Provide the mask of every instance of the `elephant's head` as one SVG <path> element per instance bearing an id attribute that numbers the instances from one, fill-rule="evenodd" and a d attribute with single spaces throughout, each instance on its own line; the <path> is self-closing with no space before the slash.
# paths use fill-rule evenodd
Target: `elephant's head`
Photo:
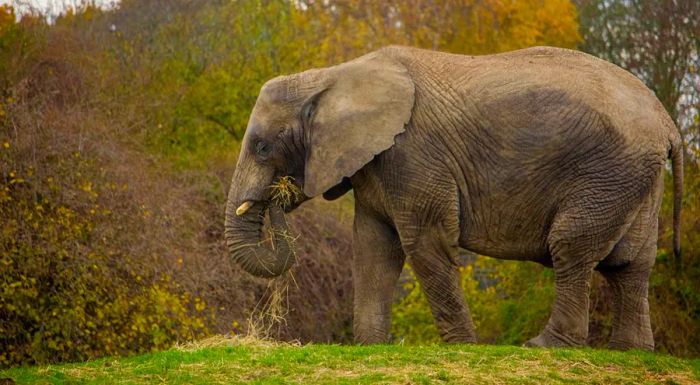
<path id="1" fill-rule="evenodd" d="M 260 243 L 264 213 L 269 208 L 271 226 L 275 235 L 287 231 L 282 208 L 271 202 L 271 185 L 281 177 L 290 176 L 303 194 L 284 208 L 288 212 L 304 200 L 322 194 L 328 199 L 336 198 L 351 189 L 348 179 L 376 155 L 392 146 L 396 135 L 404 131 L 404 125 L 410 120 L 414 99 L 414 86 L 405 67 L 380 50 L 340 65 L 272 79 L 263 86 L 251 115 L 243 141 L 240 154 L 229 192 L 226 213 L 225 235 L 231 258 L 253 275 L 265 277 L 279 276 L 293 265 L 293 253 L 284 237 L 276 236 L 274 251 Z"/>

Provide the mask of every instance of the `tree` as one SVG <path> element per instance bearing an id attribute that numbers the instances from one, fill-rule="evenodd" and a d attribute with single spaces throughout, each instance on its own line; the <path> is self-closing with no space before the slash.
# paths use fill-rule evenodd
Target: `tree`
<path id="1" fill-rule="evenodd" d="M 311 19 L 316 20 L 322 41 L 321 47 L 333 53 L 332 57 L 338 62 L 387 44 L 401 44 L 465 54 L 488 54 L 537 45 L 551 45 L 570 48 L 574 48 L 580 39 L 577 29 L 576 11 L 573 3 L 568 0 L 481 1 L 467 0 L 419 0 L 378 2 L 367 0 L 333 0 L 329 1 L 301 1 L 301 8 L 314 15 Z"/>
<path id="2" fill-rule="evenodd" d="M 663 0 L 659 1 L 639 0 L 576 0 L 580 13 L 580 26 L 584 41 L 581 46 L 583 50 L 617 64 L 630 71 L 641 79 L 654 91 L 669 113 L 682 130 L 691 149 L 697 149 L 700 144 L 700 126 L 698 122 L 698 109 L 700 103 L 700 3 L 696 0 Z"/>

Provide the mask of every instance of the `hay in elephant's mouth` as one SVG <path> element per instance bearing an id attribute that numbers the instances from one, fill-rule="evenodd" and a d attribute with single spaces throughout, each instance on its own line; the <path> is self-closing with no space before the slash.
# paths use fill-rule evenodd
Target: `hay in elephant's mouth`
<path id="1" fill-rule="evenodd" d="M 290 176 L 285 176 L 280 178 L 269 186 L 272 191 L 272 201 L 281 207 L 285 208 L 290 206 L 301 200 L 302 196 L 302 192 L 298 186 L 294 184 L 294 178 Z"/>

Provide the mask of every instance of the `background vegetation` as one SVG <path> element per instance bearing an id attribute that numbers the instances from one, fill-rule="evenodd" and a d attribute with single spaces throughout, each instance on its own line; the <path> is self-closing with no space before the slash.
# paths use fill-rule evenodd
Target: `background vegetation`
<path id="1" fill-rule="evenodd" d="M 680 127 L 688 143 L 683 225 L 683 259 L 674 261 L 670 252 L 670 199 L 665 199 L 659 230 L 660 245 L 650 293 L 654 333 L 659 350 L 682 356 L 700 356 L 700 210 L 697 160 L 700 95 L 700 5 L 697 1 L 527 0 L 418 0 L 391 2 L 365 0 L 289 1 L 124 0 L 111 10 L 86 3 L 54 18 L 0 6 L 0 293 L 0 366 L 77 360 L 155 350 L 213 334 L 258 332 L 278 339 L 350 343 L 352 316 L 351 249 L 352 195 L 335 202 L 308 202 L 290 217 L 298 233 L 299 262 L 291 275 L 272 282 L 254 279 L 229 263 L 222 238 L 224 200 L 247 119 L 261 84 L 277 75 L 342 62 L 387 44 L 404 44 L 459 53 L 486 54 L 539 44 L 583 49 L 627 68 L 653 88 Z M 544 326 L 554 293 L 552 272 L 534 264 L 501 261 L 465 254 L 462 281 L 482 342 L 521 344 Z M 392 333 L 396 341 L 425 344 L 439 340 L 424 297 L 407 269 L 397 290 Z M 611 328 L 609 289 L 596 275 L 592 297 L 590 344 L 604 347 Z"/>

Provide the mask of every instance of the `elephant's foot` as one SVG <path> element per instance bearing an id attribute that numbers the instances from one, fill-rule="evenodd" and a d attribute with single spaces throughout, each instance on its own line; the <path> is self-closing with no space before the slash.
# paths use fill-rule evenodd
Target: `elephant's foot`
<path id="1" fill-rule="evenodd" d="M 647 300 L 644 298 L 640 301 L 643 312 L 638 312 L 633 316 L 624 318 L 625 322 L 619 321 L 624 317 L 619 316 L 614 319 L 613 328 L 611 339 L 608 345 L 609 349 L 622 350 L 637 349 L 650 351 L 654 351 L 654 340 L 649 317 Z M 617 310 L 621 313 L 625 310 L 623 305 L 619 305 Z"/>
<path id="2" fill-rule="evenodd" d="M 354 342 L 359 345 L 384 344 L 389 342 L 389 318 L 387 314 L 367 314 L 364 313 L 355 315 L 356 319 L 353 326 Z"/>
<path id="3" fill-rule="evenodd" d="M 388 335 L 374 335 L 362 334 L 360 335 L 356 335 L 354 339 L 355 344 L 360 345 L 383 344 L 389 343 L 389 339 Z"/>
<path id="4" fill-rule="evenodd" d="M 460 335 L 456 336 L 444 337 L 443 339 L 446 343 L 455 344 L 473 344 L 477 343 L 477 339 L 476 336 L 472 335 Z"/>
<path id="5" fill-rule="evenodd" d="M 530 347 L 574 347 L 583 346 L 585 342 L 584 340 L 575 338 L 552 330 L 547 328 L 537 336 L 527 341 L 523 346 Z"/>
<path id="6" fill-rule="evenodd" d="M 644 341 L 640 339 L 640 340 L 631 341 L 611 340 L 608 346 L 609 349 L 620 350 L 624 350 L 637 349 L 649 351 L 654 351 L 654 344 L 652 339 L 652 342 Z"/>
<path id="7" fill-rule="evenodd" d="M 467 327 L 465 328 L 461 327 L 449 330 L 441 334 L 442 339 L 447 343 L 462 344 L 470 344 L 477 343 L 476 332 L 471 328 Z"/>
<path id="8" fill-rule="evenodd" d="M 628 322 L 628 324 L 622 326 L 614 324 L 613 332 L 608 346 L 610 349 L 621 350 L 637 349 L 650 351 L 654 351 L 654 341 L 648 316 L 644 317 L 639 317 L 636 322 Z"/>

